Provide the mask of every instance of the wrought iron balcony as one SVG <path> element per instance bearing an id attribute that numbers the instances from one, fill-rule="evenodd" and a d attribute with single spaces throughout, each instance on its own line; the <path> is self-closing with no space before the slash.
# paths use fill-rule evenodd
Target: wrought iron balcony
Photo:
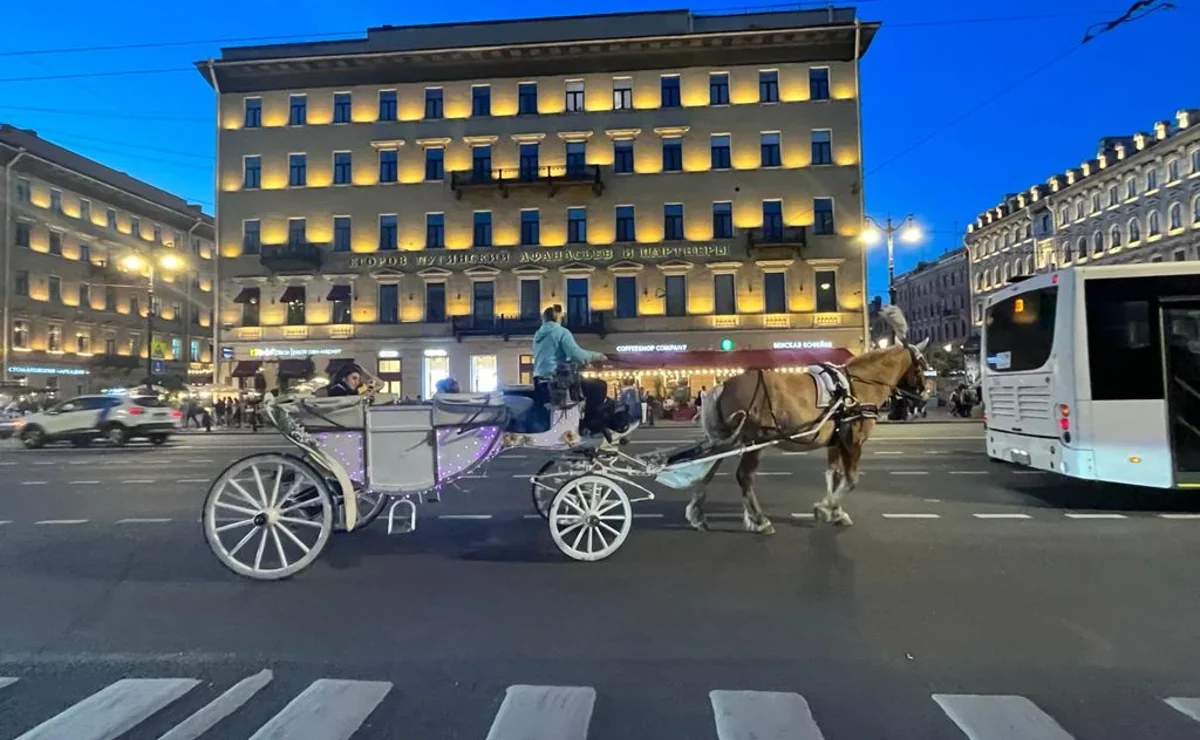
<path id="1" fill-rule="evenodd" d="M 475 169 L 450 173 L 450 185 L 457 198 L 461 199 L 463 192 L 469 190 L 498 189 L 504 197 L 508 197 L 510 188 L 527 187 L 545 187 L 552 198 L 562 187 L 579 186 L 590 187 L 595 195 L 602 194 L 605 186 L 601 174 L 601 167 L 594 165 L 568 165 L 564 166 L 533 166 L 508 169 Z"/>
<path id="2" fill-rule="evenodd" d="M 451 318 L 454 337 L 460 341 L 465 337 L 478 336 L 499 336 L 506 340 L 513 336 L 524 337 L 533 335 L 541 325 L 541 317 L 482 316 L 466 315 Z M 603 337 L 607 335 L 604 312 L 593 312 L 583 320 L 564 320 L 564 325 L 574 333 L 583 334 L 595 334 Z"/>
<path id="3" fill-rule="evenodd" d="M 806 245 L 806 228 L 802 226 L 779 226 L 777 227 L 757 227 L 746 230 L 749 247 L 802 247 Z"/>
<path id="4" fill-rule="evenodd" d="M 276 246 L 263 246 L 260 258 L 260 263 L 271 272 L 307 272 L 317 270 L 322 266 L 322 250 L 320 245 L 313 243 L 299 243 Z"/>

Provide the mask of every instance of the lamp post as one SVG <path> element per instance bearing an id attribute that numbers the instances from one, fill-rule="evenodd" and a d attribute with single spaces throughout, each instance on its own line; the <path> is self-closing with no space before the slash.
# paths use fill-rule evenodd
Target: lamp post
<path id="1" fill-rule="evenodd" d="M 902 242 L 915 243 L 921 239 L 921 231 L 912 214 L 908 214 L 899 224 L 894 224 L 891 215 L 887 217 L 885 226 L 881 226 L 870 217 L 866 217 L 867 227 L 863 234 L 863 238 L 868 244 L 877 242 L 882 234 L 886 237 L 888 264 L 888 283 L 889 303 L 896 304 L 896 299 L 894 281 L 894 236 L 899 231 Z"/>
<path id="2" fill-rule="evenodd" d="M 122 266 L 126 269 L 132 271 L 141 270 L 144 266 L 148 271 L 148 301 L 146 319 L 147 348 L 146 369 L 146 382 L 148 387 L 153 376 L 153 319 L 155 312 L 155 293 L 156 261 L 152 258 L 148 259 L 136 254 L 131 254 L 122 259 Z M 158 258 L 157 264 L 164 269 L 175 271 L 180 270 L 184 265 L 184 261 L 175 254 L 165 254 Z"/>

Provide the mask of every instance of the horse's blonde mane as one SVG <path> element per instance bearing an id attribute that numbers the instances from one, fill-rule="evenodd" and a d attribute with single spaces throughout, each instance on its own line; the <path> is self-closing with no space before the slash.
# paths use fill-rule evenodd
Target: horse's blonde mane
<path id="1" fill-rule="evenodd" d="M 902 310 L 897 305 L 889 304 L 881 308 L 880 313 L 881 317 L 892 331 L 897 342 L 903 342 L 906 340 L 909 326 L 906 318 Z"/>

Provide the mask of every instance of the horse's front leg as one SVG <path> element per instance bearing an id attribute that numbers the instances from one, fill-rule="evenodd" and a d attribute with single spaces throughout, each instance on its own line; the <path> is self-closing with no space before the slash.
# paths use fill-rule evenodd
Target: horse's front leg
<path id="1" fill-rule="evenodd" d="M 829 496 L 831 508 L 831 521 L 835 524 L 843 526 L 849 526 L 853 524 L 852 519 L 843 507 L 841 501 L 843 496 L 856 487 L 859 477 L 863 443 L 865 440 L 852 439 L 842 446 L 841 455 L 843 466 L 841 485 L 832 491 Z"/>
<path id="2" fill-rule="evenodd" d="M 708 531 L 708 526 L 704 509 L 707 493 L 707 488 L 721 466 L 723 459 L 719 459 L 701 481 L 693 487 L 692 496 L 685 510 L 685 516 L 690 526 L 698 531 Z"/>
<path id="3" fill-rule="evenodd" d="M 827 469 L 825 473 L 826 487 L 826 493 L 822 500 L 815 504 L 813 510 L 816 523 L 834 521 L 836 503 L 839 492 L 845 481 L 844 464 L 840 448 L 836 443 L 827 447 Z"/>
<path id="4" fill-rule="evenodd" d="M 749 531 L 764 534 L 774 534 L 775 530 L 772 523 L 762 510 L 753 487 L 755 474 L 759 466 L 761 450 L 756 450 L 742 455 L 736 474 L 737 480 L 742 491 L 744 511 L 743 521 L 745 528 Z"/>

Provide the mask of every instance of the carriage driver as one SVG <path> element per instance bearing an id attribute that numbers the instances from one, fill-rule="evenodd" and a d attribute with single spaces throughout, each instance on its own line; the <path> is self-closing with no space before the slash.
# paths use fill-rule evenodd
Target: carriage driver
<path id="1" fill-rule="evenodd" d="M 533 372 L 535 385 L 542 389 L 549 386 L 559 363 L 570 362 L 583 366 L 593 362 L 603 362 L 608 358 L 602 353 L 585 350 L 578 345 L 569 329 L 561 324 L 563 310 L 561 305 L 554 305 L 544 310 L 542 324 L 535 334 L 533 342 L 534 362 Z M 599 378 L 583 378 L 580 384 L 584 400 L 584 427 L 597 431 L 597 417 L 607 394 L 607 383 Z"/>

